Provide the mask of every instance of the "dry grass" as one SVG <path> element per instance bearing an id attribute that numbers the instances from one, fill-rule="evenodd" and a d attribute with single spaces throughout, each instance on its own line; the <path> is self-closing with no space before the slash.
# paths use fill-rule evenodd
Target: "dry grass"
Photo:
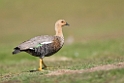
<path id="1" fill-rule="evenodd" d="M 122 62 L 120 63 L 112 64 L 104 65 L 93 67 L 89 69 L 78 70 L 74 70 L 62 69 L 50 72 L 47 74 L 45 75 L 50 76 L 57 75 L 70 74 L 75 74 L 82 73 L 89 72 L 102 71 L 100 70 L 104 71 L 116 69 L 124 68 L 124 62 Z"/>

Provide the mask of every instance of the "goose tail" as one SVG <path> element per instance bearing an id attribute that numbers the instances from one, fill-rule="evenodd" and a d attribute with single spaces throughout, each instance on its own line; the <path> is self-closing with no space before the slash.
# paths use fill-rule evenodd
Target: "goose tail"
<path id="1" fill-rule="evenodd" d="M 13 49 L 15 50 L 11 53 L 13 54 L 16 54 L 22 52 L 19 50 L 21 49 L 17 47 Z"/>

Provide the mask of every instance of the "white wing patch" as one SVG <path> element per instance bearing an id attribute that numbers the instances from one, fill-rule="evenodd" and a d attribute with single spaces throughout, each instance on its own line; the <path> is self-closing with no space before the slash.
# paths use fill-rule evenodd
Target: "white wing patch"
<path id="1" fill-rule="evenodd" d="M 33 50 L 35 48 L 29 48 L 29 49 Z"/>
<path id="2" fill-rule="evenodd" d="M 44 44 L 48 44 L 53 42 L 54 41 L 50 41 L 48 42 L 44 42 L 40 43 L 34 47 L 36 48 L 43 45 Z M 30 48 L 28 49 L 34 50 L 34 48 Z"/>
<path id="3" fill-rule="evenodd" d="M 43 42 L 39 44 L 48 44 L 53 42 L 54 41 L 50 41 L 48 42 Z"/>

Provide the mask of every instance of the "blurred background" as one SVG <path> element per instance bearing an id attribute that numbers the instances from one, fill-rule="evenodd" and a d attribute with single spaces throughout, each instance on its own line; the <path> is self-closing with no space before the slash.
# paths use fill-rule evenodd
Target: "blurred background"
<path id="1" fill-rule="evenodd" d="M 103 54 L 104 56 L 104 53 L 113 54 L 117 53 L 117 55 L 124 55 L 123 49 L 124 47 L 124 1 L 122 0 L 61 0 L 50 0 L 52 1 L 44 0 L 0 0 L 0 49 L 0 53 L 1 61 L 10 59 L 14 60 L 17 59 L 19 60 L 22 58 L 26 58 L 26 57 L 30 58 L 32 57 L 28 56 L 25 57 L 26 53 L 22 54 L 19 54 L 19 59 L 11 54 L 12 51 L 14 47 L 25 40 L 29 39 L 38 35 L 42 35 L 46 34 L 49 35 L 53 35 L 55 34 L 54 27 L 54 23 L 59 19 L 65 19 L 70 25 L 69 27 L 65 27 L 64 26 L 63 31 L 65 38 L 65 45 L 63 48 L 57 55 L 69 57 L 78 57 L 89 56 L 94 55 L 95 56 Z"/>
<path id="2" fill-rule="evenodd" d="M 44 83 L 48 82 L 53 83 L 65 82 L 70 83 L 77 83 L 81 82 L 90 83 L 124 83 L 124 71 L 122 62 L 124 62 L 124 0 L 0 0 L 0 81 L 14 80 L 10 81 L 4 83 L 16 83 L 14 82 L 22 83 L 20 82 L 29 83 L 40 83 L 38 82 Z M 55 22 L 59 19 L 64 19 L 71 25 L 68 27 L 63 27 L 63 31 L 65 39 L 65 44 L 59 52 L 52 56 L 44 60 L 47 65 L 51 67 L 51 69 L 46 70 L 42 72 L 31 73 L 26 71 L 32 69 L 37 69 L 39 65 L 38 63 L 39 59 L 30 55 L 26 53 L 20 53 L 16 55 L 12 55 L 13 48 L 22 42 L 29 39 L 39 35 L 55 35 L 54 26 Z M 68 75 L 56 76 L 46 76 L 46 74 L 57 70 L 60 74 L 59 70 L 63 69 L 68 70 L 74 70 L 78 71 L 79 70 L 92 68 L 98 66 L 103 65 L 102 68 L 97 67 L 98 70 L 100 70 L 104 67 L 106 67 L 105 70 L 107 70 L 106 64 L 119 64 L 114 66 L 116 66 L 123 69 L 112 70 L 108 71 L 91 72 L 77 74 L 77 73 L 72 74 Z"/>

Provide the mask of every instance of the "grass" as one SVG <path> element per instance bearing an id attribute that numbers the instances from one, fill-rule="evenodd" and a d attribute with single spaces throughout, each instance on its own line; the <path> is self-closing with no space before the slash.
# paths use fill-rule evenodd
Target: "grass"
<path id="1" fill-rule="evenodd" d="M 89 72 L 81 74 L 64 75 L 58 76 L 46 76 L 46 74 L 62 69 L 76 70 L 87 69 L 95 67 L 101 65 L 112 64 L 119 63 L 124 61 L 123 54 L 123 48 L 122 43 L 123 45 L 123 41 L 121 38 L 120 41 L 116 40 L 117 41 L 113 40 L 104 42 L 102 41 L 98 43 L 93 41 L 86 44 L 76 43 L 76 44 L 64 46 L 64 48 L 58 53 L 46 59 L 45 58 L 45 63 L 49 66 L 48 69 L 41 72 L 29 72 L 29 70 L 33 69 L 37 69 L 38 65 L 38 59 L 28 55 L 29 54 L 23 53 L 21 53 L 17 55 L 7 55 L 6 52 L 2 55 L 4 55 L 0 62 L 1 70 L 0 68 L 1 78 L 2 76 L 1 81 L 7 81 L 11 83 L 16 82 L 26 82 L 24 83 L 33 82 L 52 82 L 57 81 L 58 83 L 65 82 L 75 82 L 81 82 L 83 81 L 87 83 L 88 82 L 94 83 L 95 82 L 103 82 L 108 81 L 113 83 L 116 82 L 110 79 L 118 79 L 118 82 L 122 81 L 123 82 L 122 78 L 117 77 L 120 73 L 123 77 L 122 70 L 124 69 L 116 69 L 107 71 Z M 62 55 L 63 56 L 67 57 L 71 60 L 61 60 Z M 118 72 L 116 76 L 116 73 L 114 78 L 113 73 L 115 73 Z M 99 75 L 100 73 L 101 77 L 100 79 Z M 76 49 L 71 49 L 71 48 L 75 48 Z M 120 46 L 120 49 L 116 49 L 119 48 Z M 109 74 L 107 73 L 108 71 L 109 73 Z M 79 53 L 74 53 L 77 52 Z M 97 76 L 98 74 L 98 78 Z M 107 77 L 108 75 L 108 79 Z M 8 50 L 9 52 L 9 49 Z M 81 51 L 82 50 L 84 51 Z M 51 60 L 52 59 L 54 60 Z M 72 80 L 69 80 L 70 79 Z"/>
<path id="2" fill-rule="evenodd" d="M 102 1 L 96 0 L 92 1 L 92 0 L 86 1 L 88 0 L 80 0 L 74 1 L 68 0 L 59 1 L 55 0 L 49 1 L 39 0 L 35 1 L 23 0 L 10 0 L 12 1 L 4 0 L 0 0 L 0 17 L 1 15 L 0 24 L 0 82 L 5 83 L 63 83 L 124 83 L 123 77 L 124 77 L 123 67 L 114 69 L 108 70 L 102 70 L 98 69 L 98 71 L 78 73 L 65 74 L 48 76 L 47 74 L 52 73 L 55 71 L 66 70 L 74 71 L 87 70 L 95 67 L 104 66 L 111 64 L 115 65 L 124 61 L 124 22 L 124 6 L 123 8 L 124 1 L 120 0 L 100 0 Z M 49 66 L 48 69 L 44 70 L 40 72 L 28 72 L 32 69 L 37 69 L 39 59 L 29 55 L 25 53 L 21 53 L 16 55 L 12 55 L 13 48 L 24 40 L 26 40 L 35 36 L 40 35 L 46 34 L 53 35 L 54 33 L 54 24 L 56 20 L 60 19 L 60 18 L 64 19 L 71 25 L 68 27 L 64 27 L 63 30 L 65 38 L 65 44 L 63 48 L 56 54 L 48 58 L 44 59 L 45 63 Z"/>

